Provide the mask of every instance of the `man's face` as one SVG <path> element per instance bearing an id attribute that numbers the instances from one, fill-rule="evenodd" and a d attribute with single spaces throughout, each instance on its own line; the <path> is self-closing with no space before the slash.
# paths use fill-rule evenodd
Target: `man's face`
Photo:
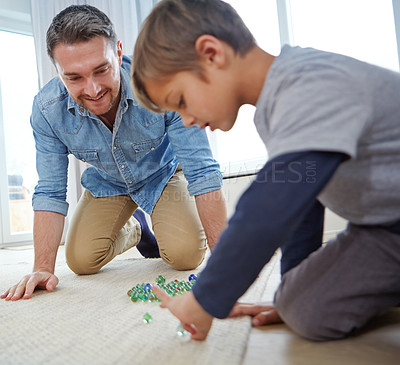
<path id="1" fill-rule="evenodd" d="M 234 86 L 230 82 L 230 78 L 226 73 L 219 71 L 204 72 L 205 79 L 201 78 L 193 72 L 187 71 L 183 71 L 177 73 L 166 79 L 162 80 L 149 79 L 145 83 L 146 91 L 153 102 L 158 106 L 166 110 L 171 110 L 179 113 L 185 126 L 190 127 L 196 125 L 201 128 L 210 127 L 211 130 L 219 129 L 225 131 L 231 130 L 235 122 L 240 104 L 236 97 Z"/>
<path id="2" fill-rule="evenodd" d="M 101 116 L 110 113 L 115 115 L 120 99 L 120 67 L 122 60 L 122 47 L 119 41 L 117 45 L 117 50 L 112 48 L 109 41 L 103 37 L 96 37 L 88 41 L 71 44 L 58 44 L 54 49 L 53 55 L 60 80 L 64 83 L 71 97 L 80 105 L 95 115 Z"/>

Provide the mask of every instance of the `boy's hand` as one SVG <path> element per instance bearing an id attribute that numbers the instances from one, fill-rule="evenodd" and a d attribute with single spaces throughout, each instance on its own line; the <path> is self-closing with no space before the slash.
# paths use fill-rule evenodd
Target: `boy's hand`
<path id="1" fill-rule="evenodd" d="M 250 304 L 252 303 L 236 303 L 231 312 L 229 317 L 234 317 L 242 315 L 249 315 L 253 317 L 252 322 L 252 326 L 258 326 L 270 324 L 284 323 L 273 305 L 266 303 Z"/>
<path id="2" fill-rule="evenodd" d="M 41 271 L 37 271 L 25 276 L 15 285 L 11 287 L 6 291 L 0 295 L 0 298 L 9 301 L 9 300 L 14 301 L 21 299 L 20 298 L 26 299 L 30 299 L 36 287 L 41 289 L 45 289 L 50 292 L 54 290 L 57 285 L 59 281 L 57 277 L 53 273 Z"/>
<path id="3" fill-rule="evenodd" d="M 156 285 L 151 286 L 155 293 L 162 301 L 161 307 L 169 309 L 171 313 L 179 319 L 184 329 L 191 333 L 191 339 L 201 341 L 205 340 L 211 327 L 212 323 L 213 317 L 205 311 L 202 308 L 195 298 L 192 292 L 188 292 L 182 295 L 175 297 L 171 297 Z"/>

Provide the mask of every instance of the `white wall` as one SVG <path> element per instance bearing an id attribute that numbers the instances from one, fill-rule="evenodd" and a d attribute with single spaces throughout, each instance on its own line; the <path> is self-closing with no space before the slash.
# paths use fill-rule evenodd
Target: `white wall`
<path id="1" fill-rule="evenodd" d="M 237 202 L 240 197 L 256 176 L 254 175 L 250 176 L 247 176 L 235 178 L 230 178 L 224 179 L 223 189 L 222 189 L 226 200 L 228 217 L 229 217 L 234 213 Z M 325 215 L 324 236 L 323 240 L 325 242 L 331 238 L 333 238 L 339 232 L 345 228 L 347 222 L 343 219 L 327 209 Z"/>

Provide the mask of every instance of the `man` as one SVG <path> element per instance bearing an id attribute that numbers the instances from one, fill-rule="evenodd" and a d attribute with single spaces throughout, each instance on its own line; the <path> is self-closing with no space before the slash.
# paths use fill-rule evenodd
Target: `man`
<path id="1" fill-rule="evenodd" d="M 225 224 L 226 216 L 225 206 L 220 189 L 222 180 L 218 165 L 212 157 L 205 132 L 197 130 L 189 130 L 184 127 L 178 114 L 171 112 L 158 114 L 139 107 L 130 88 L 130 58 L 123 56 L 121 42 L 117 41 L 112 24 L 106 15 L 94 7 L 84 5 L 67 7 L 55 17 L 47 33 L 47 49 L 59 76 L 49 82 L 35 97 L 31 119 L 36 145 L 39 180 L 33 196 L 35 261 L 32 274 L 27 275 L 0 296 L 8 300 L 29 299 L 37 286 L 52 291 L 59 282 L 53 272 L 68 206 L 66 198 L 68 155 L 72 154 L 91 165 L 82 175 L 82 184 L 86 189 L 77 206 L 66 239 L 66 258 L 69 266 L 76 274 L 93 274 L 117 255 L 138 244 L 146 257 L 160 256 L 164 261 L 180 271 L 196 268 L 204 258 L 207 243 L 212 248 Z M 157 242 L 147 226 L 143 211 L 131 216 L 139 206 L 150 215 Z"/>

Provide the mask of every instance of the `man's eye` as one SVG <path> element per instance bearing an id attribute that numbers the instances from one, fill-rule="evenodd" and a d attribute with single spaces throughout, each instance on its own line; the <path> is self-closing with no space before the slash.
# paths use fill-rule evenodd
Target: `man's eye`
<path id="1" fill-rule="evenodd" d="M 100 70 L 99 69 L 98 73 L 105 73 L 108 69 L 108 67 L 105 68 Z"/>
<path id="2" fill-rule="evenodd" d="M 185 103 L 183 97 L 181 96 L 179 100 L 178 106 L 179 108 L 183 108 L 185 105 Z"/>

